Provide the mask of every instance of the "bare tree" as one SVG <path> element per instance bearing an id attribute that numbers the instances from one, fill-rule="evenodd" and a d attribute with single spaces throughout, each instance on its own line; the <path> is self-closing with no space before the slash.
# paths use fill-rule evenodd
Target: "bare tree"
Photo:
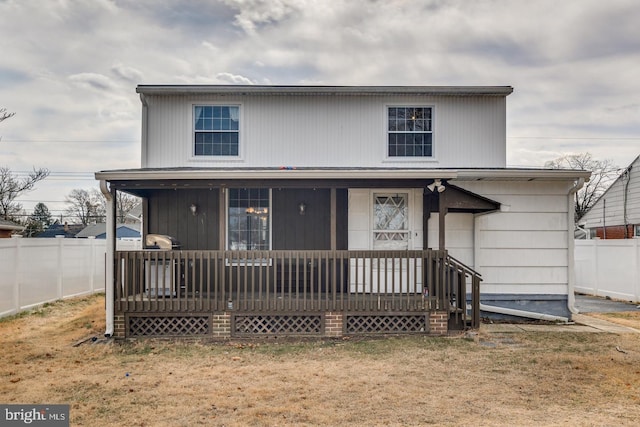
<path id="1" fill-rule="evenodd" d="M 1 122 L 15 115 L 15 112 L 9 113 L 8 113 L 6 108 L 0 108 L 0 122 Z M 0 142 L 2 138 L 0 135 Z"/>
<path id="2" fill-rule="evenodd" d="M 24 193 L 33 189 L 36 183 L 44 179 L 49 175 L 49 171 L 43 168 L 39 169 L 35 169 L 24 178 L 21 179 L 14 175 L 8 167 L 0 167 L 0 218 L 7 220 L 15 220 L 14 217 L 18 215 L 22 209 L 22 205 L 14 201 Z"/>
<path id="3" fill-rule="evenodd" d="M 576 221 L 581 218 L 606 190 L 609 186 L 617 177 L 619 168 L 610 160 L 595 160 L 590 153 L 582 153 L 573 155 L 565 155 L 554 160 L 545 163 L 545 167 L 555 169 L 569 169 L 590 171 L 592 173 L 589 181 L 575 194 L 575 217 Z"/>
<path id="4" fill-rule="evenodd" d="M 140 203 L 140 198 L 126 193 L 121 192 L 117 192 L 116 203 L 116 221 L 119 223 L 126 223 L 128 213 Z M 106 205 L 105 208 L 106 211 Z"/>
<path id="5" fill-rule="evenodd" d="M 66 201 L 69 205 L 66 211 L 66 215 L 86 225 L 92 223 L 98 223 L 105 222 L 106 216 L 106 201 L 101 192 L 94 187 L 89 190 L 79 189 L 75 189 L 66 197 Z M 140 202 L 140 198 L 118 191 L 116 199 L 116 222 L 125 224 L 128 213 Z"/>
<path id="6" fill-rule="evenodd" d="M 101 193 L 95 189 L 89 191 L 82 189 L 74 189 L 66 198 L 66 202 L 69 206 L 65 212 L 67 216 L 76 220 L 85 225 L 93 223 L 104 222 L 105 212 Z"/>

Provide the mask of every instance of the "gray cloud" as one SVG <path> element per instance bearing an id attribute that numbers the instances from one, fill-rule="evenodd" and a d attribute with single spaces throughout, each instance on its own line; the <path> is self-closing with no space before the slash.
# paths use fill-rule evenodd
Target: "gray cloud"
<path id="1" fill-rule="evenodd" d="M 43 2 L 38 0 L 0 1 L 2 65 L 0 69 L 0 104 L 19 114 L 0 125 L 0 164 L 10 161 L 12 166 L 26 171 L 34 165 L 61 171 L 89 171 L 139 166 L 140 104 L 135 91 L 136 84 L 333 84 L 378 85 L 514 85 L 515 91 L 508 99 L 508 164 L 538 166 L 566 151 L 591 151 L 595 157 L 612 157 L 619 165 L 632 161 L 638 153 L 637 140 L 619 139 L 640 136 L 637 66 L 640 62 L 640 41 L 636 29 L 640 16 L 637 0 L 548 0 L 526 1 L 500 0 L 428 0 L 419 2 L 404 0 L 272 0 L 192 0 L 114 0 Z M 82 144 L 74 141 L 115 141 L 92 146 L 91 154 L 68 155 Z M 10 141 L 43 141 L 35 151 L 29 144 Z M 124 146 L 130 155 L 121 155 Z"/>
<path id="2" fill-rule="evenodd" d="M 79 85 L 105 91 L 113 90 L 115 86 L 110 78 L 104 75 L 96 73 L 80 73 L 69 76 L 69 80 Z"/>

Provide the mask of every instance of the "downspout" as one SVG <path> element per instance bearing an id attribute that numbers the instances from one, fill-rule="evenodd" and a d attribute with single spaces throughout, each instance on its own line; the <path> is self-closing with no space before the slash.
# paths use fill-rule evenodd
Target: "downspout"
<path id="1" fill-rule="evenodd" d="M 142 131 L 141 140 L 141 167 L 146 167 L 147 163 L 147 151 L 148 129 L 148 104 L 147 99 L 144 94 L 140 93 L 140 98 L 142 105 L 142 120 L 141 127 Z"/>
<path id="2" fill-rule="evenodd" d="M 630 179 L 630 173 L 632 166 L 630 166 L 624 173 L 623 179 L 626 179 L 626 183 L 624 187 L 623 198 L 623 219 L 625 231 L 624 233 L 625 239 L 629 238 L 628 227 L 629 229 L 628 222 L 627 208 L 628 200 L 628 191 Z"/>
<path id="3" fill-rule="evenodd" d="M 574 236 L 575 220 L 575 200 L 574 195 L 584 186 L 585 178 L 579 178 L 570 189 L 567 196 L 568 202 L 568 252 L 567 256 L 568 278 L 568 299 L 567 304 L 569 311 L 573 314 L 578 314 L 579 312 L 575 307 L 575 258 L 574 254 L 575 248 Z"/>
<path id="4" fill-rule="evenodd" d="M 106 200 L 106 254 L 105 277 L 105 300 L 106 322 L 105 337 L 109 337 L 113 336 L 114 326 L 114 270 L 115 242 L 115 236 L 113 233 L 115 222 L 113 206 L 114 202 L 113 198 L 105 180 L 100 180 L 100 189 Z"/>
<path id="5" fill-rule="evenodd" d="M 480 310 L 482 311 L 501 314 L 547 321 L 567 323 L 569 322 L 569 318 L 565 317 L 541 313 L 527 311 L 502 307 L 493 306 L 487 305 L 480 303 Z"/>

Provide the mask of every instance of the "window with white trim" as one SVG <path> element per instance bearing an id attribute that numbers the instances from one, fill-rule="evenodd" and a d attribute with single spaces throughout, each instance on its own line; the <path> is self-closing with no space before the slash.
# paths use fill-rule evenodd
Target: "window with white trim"
<path id="1" fill-rule="evenodd" d="M 270 189 L 254 189 L 228 189 L 228 249 L 233 250 L 269 250 L 271 245 L 270 220 Z"/>
<path id="2" fill-rule="evenodd" d="M 194 110 L 194 156 L 239 156 L 239 136 L 240 130 L 239 121 L 240 107 L 236 105 L 195 105 Z"/>
<path id="3" fill-rule="evenodd" d="M 422 106 L 417 107 L 403 106 L 390 106 L 387 110 L 387 153 L 388 157 L 433 157 L 433 114 L 432 107 Z"/>

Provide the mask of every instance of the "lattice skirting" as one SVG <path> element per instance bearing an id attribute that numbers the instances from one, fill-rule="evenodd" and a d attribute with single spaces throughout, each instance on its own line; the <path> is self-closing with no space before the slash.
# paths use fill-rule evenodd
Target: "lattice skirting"
<path id="1" fill-rule="evenodd" d="M 345 334 L 379 334 L 391 333 L 395 334 L 410 333 L 422 333 L 429 332 L 429 323 L 428 314 L 384 314 L 377 313 L 373 314 L 347 314 L 345 317 Z"/>
<path id="2" fill-rule="evenodd" d="M 144 337 L 191 336 L 202 336 L 210 334 L 210 316 L 128 316 L 126 320 L 126 325 L 127 337 Z"/>
<path id="3" fill-rule="evenodd" d="M 324 333 L 324 313 L 304 314 L 236 314 L 232 315 L 232 325 L 231 332 L 232 336 L 279 336 L 322 336 Z"/>

